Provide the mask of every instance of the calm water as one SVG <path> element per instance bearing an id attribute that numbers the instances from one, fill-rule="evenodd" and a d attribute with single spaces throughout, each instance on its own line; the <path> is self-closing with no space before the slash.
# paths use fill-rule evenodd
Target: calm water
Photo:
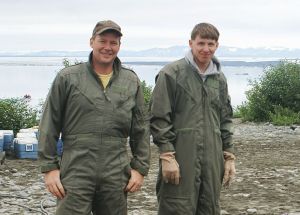
<path id="1" fill-rule="evenodd" d="M 39 100 L 44 99 L 47 95 L 48 91 L 55 76 L 58 71 L 63 68 L 62 61 L 63 57 L 0 57 L 0 98 L 19 97 L 29 94 L 32 98 L 32 105 L 38 104 Z M 257 67 L 234 67 L 224 66 L 223 71 L 227 78 L 229 88 L 229 92 L 232 98 L 233 107 L 239 105 L 244 101 L 246 101 L 245 91 L 249 89 L 248 80 L 258 78 L 263 72 L 263 68 Z M 154 79 L 156 75 L 162 67 L 158 65 L 127 65 L 137 73 L 141 80 L 145 80 L 148 85 L 154 86 Z M 123 58 L 122 61 L 148 61 L 155 60 L 157 59 L 143 58 Z M 73 58 L 69 57 L 68 59 L 72 62 L 75 60 L 80 61 L 86 61 L 88 58 Z M 172 59 L 159 59 L 162 61 L 174 60 Z"/>

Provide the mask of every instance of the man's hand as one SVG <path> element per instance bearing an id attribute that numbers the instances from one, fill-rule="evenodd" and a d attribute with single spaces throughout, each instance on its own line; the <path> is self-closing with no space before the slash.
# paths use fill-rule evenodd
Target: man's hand
<path id="1" fill-rule="evenodd" d="M 224 151 L 224 160 L 225 158 L 224 168 L 225 170 L 223 180 L 223 184 L 225 187 L 229 187 L 233 180 L 236 172 L 235 167 L 235 157 L 232 153 Z"/>
<path id="2" fill-rule="evenodd" d="M 131 171 L 131 176 L 129 181 L 125 189 L 126 192 L 130 192 L 132 193 L 137 191 L 140 190 L 141 186 L 143 185 L 144 177 L 143 175 L 142 175 L 137 171 L 133 169 Z"/>
<path id="3" fill-rule="evenodd" d="M 51 170 L 53 171 L 46 172 L 44 175 L 45 184 L 48 191 L 58 198 L 60 199 L 64 198 L 65 194 L 65 191 L 61 183 L 60 178 L 60 170 Z"/>
<path id="4" fill-rule="evenodd" d="M 169 183 L 170 182 L 172 184 L 178 185 L 179 183 L 180 174 L 179 165 L 175 159 L 175 155 L 174 157 L 175 152 L 165 152 L 160 155 L 160 157 L 162 164 L 162 171 L 163 181 L 164 179 L 165 183 Z"/>

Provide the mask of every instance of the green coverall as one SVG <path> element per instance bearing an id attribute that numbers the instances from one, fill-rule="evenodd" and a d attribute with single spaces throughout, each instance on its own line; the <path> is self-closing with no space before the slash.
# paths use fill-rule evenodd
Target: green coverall
<path id="1" fill-rule="evenodd" d="M 159 203 L 159 215 L 211 215 L 220 214 L 219 198 L 224 170 L 224 166 L 223 151 L 233 152 L 231 125 L 232 110 L 228 93 L 227 84 L 224 74 L 220 70 L 220 66 L 218 62 L 213 62 L 217 65 L 218 73 L 208 76 L 204 82 L 200 76 L 196 68 L 191 66 L 184 58 L 165 66 L 160 72 L 153 93 L 151 109 L 150 125 L 154 143 L 158 145 L 161 153 L 165 152 L 174 151 L 180 170 L 180 184 L 176 185 L 164 182 L 162 178 L 161 166 L 157 183 L 157 195 Z"/>
<path id="2" fill-rule="evenodd" d="M 96 215 L 120 215 L 127 214 L 127 206 L 125 188 L 129 180 L 131 167 L 143 175 L 147 175 L 149 168 L 150 151 L 149 146 L 149 118 L 144 103 L 143 94 L 139 79 L 134 72 L 121 66 L 121 62 L 116 57 L 113 67 L 113 75 L 104 91 L 101 81 L 91 67 L 91 54 L 88 62 L 66 68 L 59 72 L 52 85 L 45 104 L 39 128 L 39 159 L 42 163 L 41 168 L 42 173 L 59 168 L 61 180 L 67 195 L 62 199 L 58 201 L 57 210 L 57 215 L 79 214 L 90 214 L 91 210 Z M 56 151 L 56 143 L 61 132 L 64 145 L 63 146 L 63 154 L 60 163 Z M 126 143 L 129 136 L 132 155 L 131 162 L 128 155 Z"/>

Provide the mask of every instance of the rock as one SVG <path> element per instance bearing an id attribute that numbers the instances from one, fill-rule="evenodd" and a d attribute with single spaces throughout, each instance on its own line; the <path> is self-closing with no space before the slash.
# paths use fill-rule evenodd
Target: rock
<path id="1" fill-rule="evenodd" d="M 8 209 L 6 209 L 0 208 L 0 214 L 6 214 L 7 211 L 8 213 Z"/>
<path id="2" fill-rule="evenodd" d="M 251 208 L 252 209 L 247 209 L 247 213 L 250 214 L 256 214 L 257 213 L 257 209 Z"/>
<path id="3" fill-rule="evenodd" d="M 17 173 L 19 171 L 16 169 L 11 169 L 11 171 L 9 172 L 13 173 Z"/>
<path id="4" fill-rule="evenodd" d="M 229 213 L 225 210 L 221 210 L 221 215 L 229 215 L 231 213 Z"/>
<path id="5" fill-rule="evenodd" d="M 41 187 L 37 185 L 34 185 L 29 188 L 32 190 L 41 190 Z"/>
<path id="6" fill-rule="evenodd" d="M 21 177 L 26 176 L 26 174 L 18 172 L 14 173 L 11 175 L 14 177 Z"/>
<path id="7" fill-rule="evenodd" d="M 298 128 L 294 130 L 294 134 L 296 135 L 300 135 L 300 128 L 298 126 Z"/>
<path id="8" fill-rule="evenodd" d="M 250 194 L 243 193 L 239 193 L 237 194 L 233 194 L 233 197 L 245 197 L 246 198 L 250 196 Z"/>
<path id="9" fill-rule="evenodd" d="M 44 208 L 56 207 L 56 200 L 55 202 L 54 198 L 49 199 L 51 198 L 47 199 L 44 201 L 43 200 L 43 204 Z"/>
<path id="10" fill-rule="evenodd" d="M 10 190 L 11 191 L 21 191 L 23 188 L 19 186 L 13 186 L 15 187 L 11 187 Z"/>

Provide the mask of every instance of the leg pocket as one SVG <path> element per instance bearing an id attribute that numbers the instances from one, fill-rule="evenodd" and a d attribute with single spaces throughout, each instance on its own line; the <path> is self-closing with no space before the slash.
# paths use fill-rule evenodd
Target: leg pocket
<path id="1" fill-rule="evenodd" d="M 86 185 L 78 182 L 85 181 L 87 176 L 92 177 L 93 170 L 90 153 L 89 145 L 91 145 L 92 140 L 88 139 L 76 138 L 71 141 L 64 141 L 64 149 L 61 160 L 60 167 L 60 178 L 63 185 L 68 188 L 73 187 L 73 188 L 78 187 L 83 187 Z"/>
<path id="2" fill-rule="evenodd" d="M 103 183 L 104 181 L 105 186 L 109 186 L 115 189 L 123 189 L 127 184 L 130 177 L 131 171 L 131 169 L 129 163 L 129 156 L 127 152 L 127 145 L 126 147 L 127 139 L 125 138 L 110 138 L 110 139 L 104 141 L 104 149 L 107 155 L 106 156 L 104 160 Z"/>
<path id="3" fill-rule="evenodd" d="M 159 208 L 158 215 L 192 215 L 194 214 L 194 210 L 192 207 L 191 203 L 191 199 L 189 198 L 181 197 L 183 198 L 175 198 L 171 197 L 161 196 L 159 199 Z"/>

